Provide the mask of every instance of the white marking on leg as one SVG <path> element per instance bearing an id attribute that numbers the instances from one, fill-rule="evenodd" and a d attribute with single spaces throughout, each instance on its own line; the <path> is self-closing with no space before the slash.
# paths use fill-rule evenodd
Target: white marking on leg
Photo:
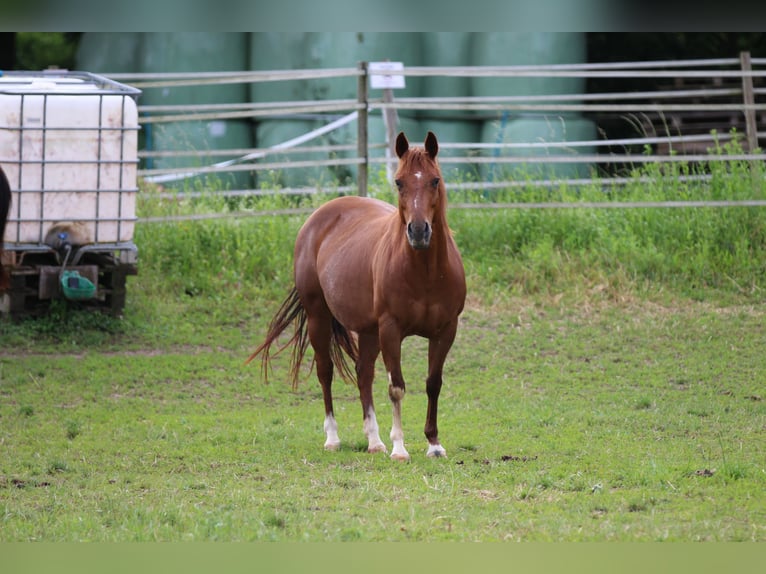
<path id="1" fill-rule="evenodd" d="M 426 455 L 433 458 L 445 457 L 446 459 L 447 454 L 445 449 L 441 445 L 437 443 L 438 444 L 429 444 L 429 446 Z"/>
<path id="2" fill-rule="evenodd" d="M 403 389 L 393 386 L 390 382 L 389 391 L 392 401 L 393 416 L 392 417 L 392 427 L 390 437 L 393 443 L 392 449 L 391 458 L 397 460 L 409 460 L 410 456 L 404 445 L 403 430 L 401 420 L 401 402 L 405 393 Z M 391 376 L 389 372 L 389 381 L 391 381 Z"/>
<path id="3" fill-rule="evenodd" d="M 325 450 L 338 450 L 340 446 L 340 440 L 337 433 L 338 428 L 337 423 L 332 414 L 327 414 L 324 423 L 324 431 L 326 435 L 326 440 L 324 446 Z"/>
<path id="4" fill-rule="evenodd" d="M 387 448 L 380 438 L 378 425 L 374 409 L 370 407 L 364 421 L 364 431 L 368 441 L 368 453 L 387 452 Z"/>

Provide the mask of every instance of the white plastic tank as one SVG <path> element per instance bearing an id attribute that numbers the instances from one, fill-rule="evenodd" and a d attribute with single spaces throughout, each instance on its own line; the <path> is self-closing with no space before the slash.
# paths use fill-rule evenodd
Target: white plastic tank
<path id="1" fill-rule="evenodd" d="M 132 241 L 136 218 L 138 117 L 136 99 L 140 91 L 96 75 L 82 72 L 46 71 L 42 72 L 0 72 L 0 163 L 5 171 L 12 189 L 12 202 L 4 239 L 6 248 L 43 244 L 49 230 L 59 223 L 74 223 L 82 232 L 82 244 L 120 244 Z"/>

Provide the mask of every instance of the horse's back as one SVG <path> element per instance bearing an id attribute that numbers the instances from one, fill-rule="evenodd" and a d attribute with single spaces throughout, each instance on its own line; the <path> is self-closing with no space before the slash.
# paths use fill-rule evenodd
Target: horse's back
<path id="1" fill-rule="evenodd" d="M 328 230 L 344 224 L 353 226 L 384 218 L 397 209 L 393 205 L 373 198 L 354 196 L 344 196 L 333 199 L 319 207 L 307 220 L 304 224 L 301 233 L 311 229 Z"/>
<path id="2" fill-rule="evenodd" d="M 332 200 L 318 208 L 306 221 L 299 232 L 295 247 L 296 257 L 308 252 L 317 258 L 320 251 L 332 252 L 342 249 L 353 249 L 359 244 L 375 238 L 387 219 L 395 209 L 392 205 L 376 199 L 353 196 L 345 196 Z M 369 242 L 365 247 L 369 249 Z"/>

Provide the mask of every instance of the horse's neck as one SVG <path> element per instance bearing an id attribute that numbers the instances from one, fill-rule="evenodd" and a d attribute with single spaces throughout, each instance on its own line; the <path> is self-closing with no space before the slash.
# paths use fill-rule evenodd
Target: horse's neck
<path id="1" fill-rule="evenodd" d="M 451 238 L 451 232 L 447 224 L 446 217 L 442 215 L 434 220 L 432 224 L 432 247 L 438 248 L 434 251 L 440 256 L 447 256 Z"/>

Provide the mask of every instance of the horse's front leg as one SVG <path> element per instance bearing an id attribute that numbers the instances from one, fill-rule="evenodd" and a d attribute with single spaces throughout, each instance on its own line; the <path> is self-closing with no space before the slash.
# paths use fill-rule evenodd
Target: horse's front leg
<path id="1" fill-rule="evenodd" d="M 381 452 L 387 452 L 387 448 L 380 438 L 378 425 L 375 413 L 372 389 L 374 378 L 374 369 L 376 360 L 380 352 L 378 337 L 376 332 L 375 334 L 360 334 L 358 339 L 359 351 L 359 358 L 356 366 L 357 376 L 357 381 L 363 413 L 363 420 L 364 432 L 368 442 L 368 452 L 372 453 Z"/>
<path id="2" fill-rule="evenodd" d="M 401 333 L 395 322 L 390 321 L 381 323 L 380 330 L 380 345 L 389 380 L 389 395 L 392 405 L 392 427 L 390 435 L 393 444 L 391 458 L 395 460 L 409 460 L 410 456 L 404 445 L 404 436 L 401 417 L 401 402 L 405 394 L 405 384 L 401 370 L 401 344 L 402 340 Z"/>
<path id="3" fill-rule="evenodd" d="M 426 454 L 430 457 L 446 457 L 446 451 L 439 442 L 437 421 L 438 409 L 438 400 L 443 381 L 442 376 L 443 366 L 456 334 L 457 324 L 457 319 L 448 328 L 444 329 L 435 337 L 429 339 L 429 371 L 426 383 L 426 388 L 428 399 L 428 404 L 424 432 L 429 444 Z"/>

